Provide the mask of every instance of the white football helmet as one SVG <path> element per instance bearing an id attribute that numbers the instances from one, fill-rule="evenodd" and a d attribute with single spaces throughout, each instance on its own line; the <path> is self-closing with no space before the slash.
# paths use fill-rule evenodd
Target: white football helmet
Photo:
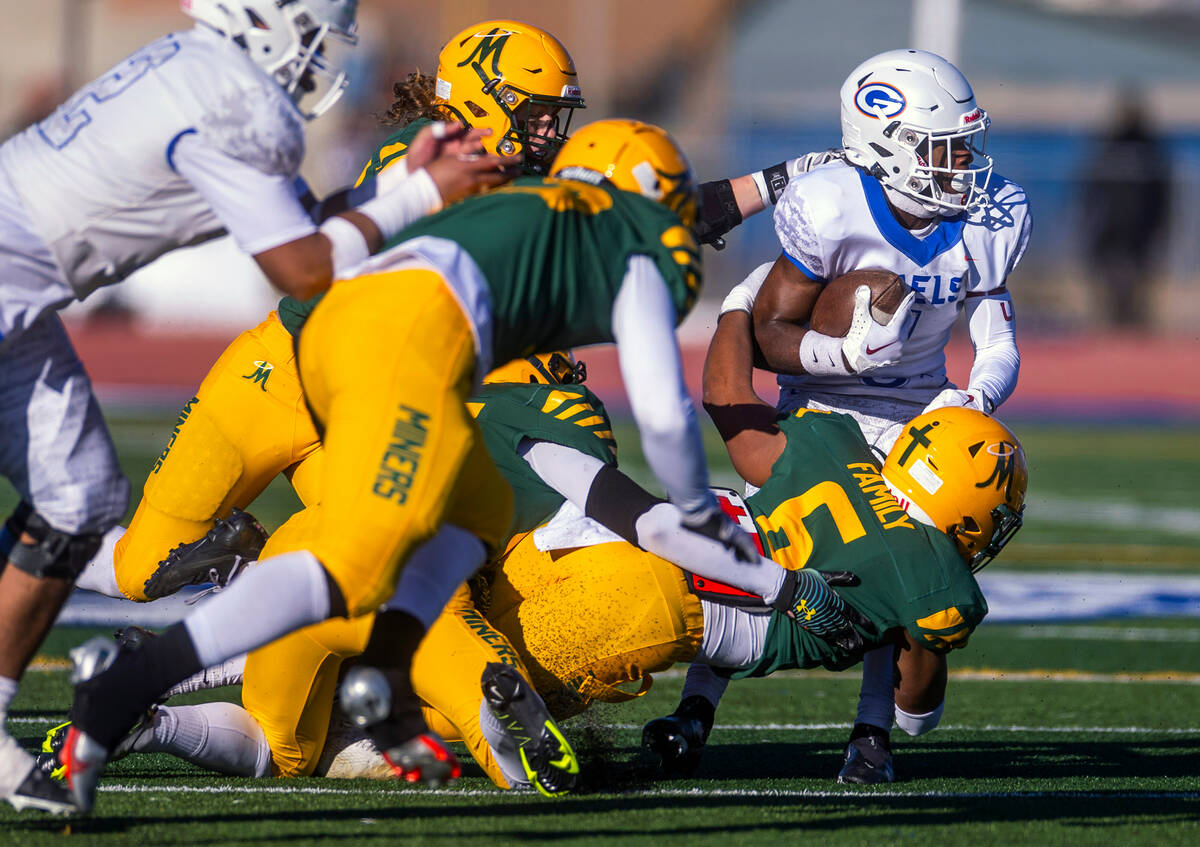
<path id="1" fill-rule="evenodd" d="M 348 47 L 356 44 L 355 25 L 357 0 L 180 0 L 183 12 L 215 30 L 236 44 L 283 87 L 306 119 L 312 119 L 327 111 L 340 97 L 348 82 L 346 72 L 325 54 L 330 43 L 340 42 Z M 314 105 L 301 107 L 302 97 Z"/>
<path id="2" fill-rule="evenodd" d="M 987 130 L 990 122 L 986 112 L 977 105 L 972 88 L 961 72 L 943 57 L 922 50 L 902 49 L 885 52 L 866 60 L 851 72 L 840 91 L 843 144 L 848 162 L 865 169 L 885 186 L 911 202 L 899 204 L 905 211 L 951 216 L 987 205 L 986 191 L 994 163 L 985 152 Z M 965 149 L 972 157 L 963 169 L 953 168 L 953 152 Z"/>

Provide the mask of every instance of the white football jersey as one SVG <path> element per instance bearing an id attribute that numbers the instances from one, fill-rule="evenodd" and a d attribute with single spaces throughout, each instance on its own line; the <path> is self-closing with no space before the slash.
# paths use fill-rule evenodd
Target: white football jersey
<path id="1" fill-rule="evenodd" d="M 13 285 L 26 290 L 4 292 L 5 333 L 15 324 L 9 313 L 23 310 L 26 323 L 41 309 L 60 305 L 64 294 L 82 298 L 100 286 L 117 282 L 167 251 L 218 236 L 235 223 L 219 220 L 208 201 L 176 169 L 176 146 L 215 151 L 273 179 L 294 178 L 304 156 L 303 120 L 282 88 L 233 44 L 202 26 L 155 40 L 76 93 L 51 116 L 7 141 L 0 149 L 0 164 L 30 230 L 38 235 L 58 265 L 60 273 L 44 280 L 45 292 L 33 291 L 43 282 L 28 276 Z M 244 195 L 252 189 L 235 178 L 204 173 L 206 189 L 235 209 L 244 207 L 258 217 L 256 236 L 272 227 L 295 230 L 297 209 L 275 209 Z M 0 209 L 7 216 L 19 210 Z"/>
<path id="2" fill-rule="evenodd" d="M 924 403 L 947 385 L 944 350 L 952 325 L 970 297 L 1006 296 L 1005 281 L 1024 253 L 1031 225 L 1025 191 L 1017 184 L 993 174 L 988 190 L 991 203 L 979 211 L 952 219 L 940 218 L 922 238 L 902 227 L 891 213 L 879 182 L 858 169 L 843 162 L 833 162 L 791 179 L 775 210 L 774 223 L 784 254 L 809 278 L 825 282 L 857 269 L 888 269 L 900 275 L 917 296 L 900 363 L 859 376 L 780 375 L 780 387 L 825 393 L 872 395 Z"/>

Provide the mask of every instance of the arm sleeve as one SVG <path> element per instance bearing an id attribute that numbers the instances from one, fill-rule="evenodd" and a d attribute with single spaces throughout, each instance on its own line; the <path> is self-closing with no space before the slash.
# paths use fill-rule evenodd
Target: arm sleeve
<path id="1" fill-rule="evenodd" d="M 691 514 L 717 507 L 708 486 L 708 478 L 702 443 L 692 402 L 685 389 L 679 350 L 674 334 L 675 312 L 666 284 L 650 257 L 638 255 L 630 258 L 612 313 L 613 336 L 616 342 L 620 369 L 648 463 L 674 503 L 685 513 Z"/>
<path id="2" fill-rule="evenodd" d="M 293 176 L 285 174 L 268 174 L 211 146 L 199 135 L 192 133 L 181 138 L 172 153 L 173 168 L 196 189 L 245 252 L 254 255 L 316 232 L 316 226 L 297 196 Z"/>
<path id="3" fill-rule="evenodd" d="M 1013 393 L 1017 384 L 1020 358 L 1015 339 L 1015 319 L 1011 297 L 1005 287 L 981 295 L 967 298 L 966 305 L 969 332 L 975 352 L 968 387 L 982 390 L 996 408 Z"/>

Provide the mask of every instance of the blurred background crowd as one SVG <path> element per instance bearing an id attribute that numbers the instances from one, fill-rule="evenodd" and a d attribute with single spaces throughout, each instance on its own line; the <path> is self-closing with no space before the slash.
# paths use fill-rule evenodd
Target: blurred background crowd
<path id="1" fill-rule="evenodd" d="M 999 172 L 1027 187 L 1036 222 L 1028 255 L 1011 281 L 1022 338 L 1150 338 L 1187 353 L 1195 348 L 1200 316 L 1200 50 L 1200 0 L 687 0 L 360 0 L 360 38 L 350 91 L 337 108 L 314 124 L 304 174 L 320 193 L 352 181 L 384 134 L 376 117 L 390 104 L 392 83 L 414 70 L 434 71 L 438 49 L 449 34 L 474 21 L 507 17 L 534 23 L 556 33 L 574 56 L 587 104 L 579 120 L 628 115 L 664 125 L 681 140 L 702 180 L 744 173 L 805 152 L 839 145 L 837 88 L 859 60 L 886 49 L 911 45 L 939 52 L 962 67 L 993 122 L 987 145 Z M 8 134 L 47 114 L 70 92 L 152 37 L 190 23 L 169 0 L 0 0 L 5 21 L 0 63 L 0 134 Z M 117 289 L 102 291 L 67 315 L 132 319 L 141 331 L 233 333 L 260 320 L 275 296 L 231 245 L 218 243 L 170 254 Z M 779 253 L 769 215 L 760 215 L 732 233 L 723 252 L 707 251 L 706 305 L 690 322 L 698 339 L 709 331 L 716 301 L 751 268 Z M 1197 405 L 1197 390 L 1183 387 Z"/>

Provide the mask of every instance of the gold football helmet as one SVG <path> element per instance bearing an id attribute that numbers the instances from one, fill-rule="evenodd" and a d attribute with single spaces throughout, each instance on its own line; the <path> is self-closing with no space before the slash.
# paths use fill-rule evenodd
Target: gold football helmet
<path id="1" fill-rule="evenodd" d="M 906 425 L 883 465 L 882 474 L 911 515 L 941 529 L 953 539 L 974 573 L 991 561 L 1021 527 L 1028 476 L 1025 454 L 1016 436 L 997 420 L 978 411 L 959 407 L 945 407 L 920 415 Z"/>
<path id="2" fill-rule="evenodd" d="M 492 129 L 492 135 L 482 140 L 487 151 L 507 156 L 523 156 L 523 166 L 528 173 L 544 174 L 568 135 L 573 111 L 584 107 L 575 67 L 565 48 L 554 36 L 535 26 L 509 20 L 495 20 L 474 25 L 454 35 L 441 50 L 435 86 L 435 101 L 449 116 L 471 127 Z"/>
<path id="3" fill-rule="evenodd" d="M 681 149 L 666 131 L 656 126 L 629 119 L 610 119 L 595 122 L 580 129 L 561 149 L 552 169 L 552 176 L 595 183 L 605 180 L 619 188 L 646 196 L 675 211 L 686 226 L 694 227 L 697 207 L 697 189 L 691 166 Z"/>
<path id="4" fill-rule="evenodd" d="M 484 379 L 484 383 L 530 383 L 553 384 L 582 384 L 586 379 L 586 363 L 576 361 L 571 351 L 557 351 L 549 354 L 538 354 L 523 358 L 515 359 L 489 372 Z"/>

